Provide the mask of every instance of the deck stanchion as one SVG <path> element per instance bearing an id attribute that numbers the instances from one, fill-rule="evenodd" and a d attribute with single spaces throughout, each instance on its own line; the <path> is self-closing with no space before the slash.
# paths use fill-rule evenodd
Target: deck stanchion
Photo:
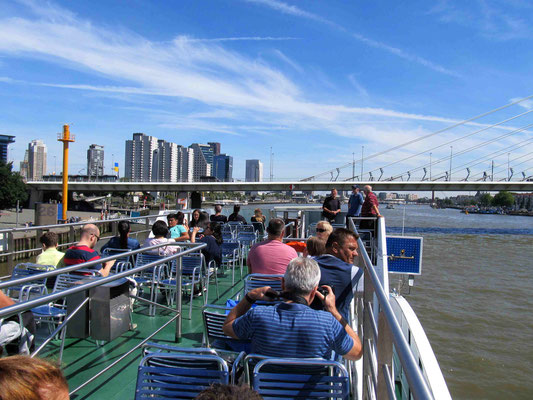
<path id="1" fill-rule="evenodd" d="M 12 231 L 8 233 L 8 249 L 9 253 L 7 257 L 7 261 L 9 273 L 12 273 L 14 267 L 15 247 L 14 232 Z"/>
<path id="2" fill-rule="evenodd" d="M 181 342 L 182 332 L 182 257 L 178 257 L 176 260 L 177 265 L 176 266 L 176 310 L 178 314 L 178 318 L 176 319 L 176 323 L 175 342 Z M 192 287 L 191 290 L 195 290 Z"/>

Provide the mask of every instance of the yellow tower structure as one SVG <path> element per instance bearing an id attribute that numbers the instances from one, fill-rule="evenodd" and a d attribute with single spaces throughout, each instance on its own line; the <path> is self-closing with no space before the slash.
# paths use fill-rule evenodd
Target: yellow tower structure
<path id="1" fill-rule="evenodd" d="M 76 137 L 72 134 L 70 134 L 69 125 L 63 125 L 63 133 L 58 133 L 58 141 L 63 142 L 63 188 L 62 203 L 63 207 L 62 214 L 62 219 L 66 224 L 67 218 L 68 196 L 68 160 L 69 142 L 74 142 Z"/>

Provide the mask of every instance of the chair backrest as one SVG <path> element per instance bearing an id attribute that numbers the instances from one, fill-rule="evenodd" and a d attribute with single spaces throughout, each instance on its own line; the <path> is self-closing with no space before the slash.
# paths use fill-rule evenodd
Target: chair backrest
<path id="1" fill-rule="evenodd" d="M 261 222 L 252 222 L 252 226 L 253 226 L 255 231 L 256 231 L 261 235 L 263 235 L 265 230 L 265 227 L 263 223 Z"/>
<path id="2" fill-rule="evenodd" d="M 251 290 L 257 288 L 266 286 L 270 286 L 273 290 L 280 291 L 282 290 L 281 283 L 282 283 L 281 278 L 283 278 L 283 274 L 250 274 L 245 277 L 243 290 L 245 295 Z"/>
<path id="3" fill-rule="evenodd" d="M 100 276 L 96 276 L 96 270 L 78 270 L 72 272 L 58 275 L 54 287 L 53 292 L 63 291 L 77 285 L 87 283 L 82 281 L 84 281 L 102 278 Z"/>
<path id="4" fill-rule="evenodd" d="M 204 389 L 215 383 L 229 384 L 229 370 L 225 360 L 213 354 L 190 354 L 170 353 L 166 354 L 154 353 L 144 357 L 139 365 L 135 399 L 163 398 L 172 399 L 193 399 Z"/>
<path id="5" fill-rule="evenodd" d="M 252 225 L 246 225 L 242 224 L 244 225 L 238 225 L 237 228 L 237 232 L 238 234 L 242 232 L 255 232 L 254 226 Z"/>
<path id="6" fill-rule="evenodd" d="M 48 271 L 54 270 L 56 268 L 53 266 L 49 266 L 30 263 L 22 263 L 16 265 L 13 270 L 10 280 L 18 279 L 34 275 L 36 279 L 24 284 L 46 284 L 46 278 L 39 278 L 38 275 Z"/>
<path id="7" fill-rule="evenodd" d="M 269 358 L 259 361 L 255 366 L 252 379 L 252 387 L 265 399 L 294 398 L 317 399 L 338 399 L 347 400 L 349 396 L 349 376 L 345 367 L 336 361 L 315 359 L 277 359 Z"/>
<path id="8" fill-rule="evenodd" d="M 160 255 L 148 253 L 138 253 L 136 258 L 135 267 L 143 266 L 150 263 L 158 261 L 166 257 Z M 149 274 L 153 272 L 153 267 L 145 270 L 142 272 Z M 166 263 L 162 263 L 162 265 L 169 265 Z"/>
<path id="9" fill-rule="evenodd" d="M 104 256 L 108 256 L 119 255 L 122 253 L 127 253 L 131 251 L 130 249 L 129 249 L 107 248 L 102 251 L 102 255 Z M 117 257 L 116 262 L 131 262 L 133 265 L 135 262 L 135 255 L 125 255 L 124 257 L 118 258 Z"/>
<path id="10" fill-rule="evenodd" d="M 220 247 L 221 247 L 221 250 L 222 256 L 232 255 L 233 251 L 240 248 L 240 243 L 238 242 L 223 242 Z"/>
<path id="11" fill-rule="evenodd" d="M 157 353 L 169 353 L 192 354 L 217 354 L 214 349 L 206 348 L 182 348 L 162 343 L 148 342 L 142 345 L 141 352 L 143 357 L 150 354 Z"/>
<path id="12" fill-rule="evenodd" d="M 243 225 L 243 222 L 241 221 L 229 221 L 226 223 L 230 226 L 234 226 L 234 227 L 238 225 Z"/>
<path id="13" fill-rule="evenodd" d="M 230 312 L 231 308 L 222 306 L 212 305 L 207 305 L 203 307 L 202 311 L 204 327 L 204 337 L 207 347 L 211 347 L 211 339 L 215 339 L 232 340 L 232 338 L 224 334 L 222 328 L 224 324 L 225 320 L 227 316 L 226 312 Z"/>

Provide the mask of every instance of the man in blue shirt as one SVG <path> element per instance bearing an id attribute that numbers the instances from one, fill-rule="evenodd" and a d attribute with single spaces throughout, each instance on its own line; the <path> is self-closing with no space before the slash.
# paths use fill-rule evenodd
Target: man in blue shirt
<path id="1" fill-rule="evenodd" d="M 352 185 L 352 193 L 349 199 L 348 206 L 348 210 L 346 218 L 346 225 L 349 229 L 348 217 L 359 217 L 361 213 L 361 207 L 364 202 L 364 198 L 362 194 L 358 185 Z"/>
<path id="2" fill-rule="evenodd" d="M 331 358 L 332 351 L 350 360 L 357 360 L 363 355 L 360 339 L 337 310 L 335 304 L 335 296 L 330 287 L 323 287 L 327 292 L 325 296 L 317 291 L 320 278 L 320 270 L 316 262 L 309 258 L 298 257 L 292 260 L 287 267 L 282 283 L 284 301 L 274 306 L 259 306 L 251 309 L 252 304 L 259 300 L 271 300 L 273 291 L 268 286 L 251 290 L 231 311 L 227 317 L 223 327 L 224 333 L 233 338 L 243 340 L 251 340 L 252 353 L 273 357 L 314 358 L 312 357 Z M 308 305 L 316 297 L 322 301 L 326 311 L 313 310 Z"/>
<path id="3" fill-rule="evenodd" d="M 358 246 L 357 239 L 360 237 L 355 233 L 343 228 L 338 228 L 331 233 L 326 243 L 326 254 L 314 258 L 320 267 L 321 273 L 320 285 L 327 285 L 332 287 L 335 294 L 336 302 L 336 306 L 340 313 L 345 319 L 349 320 L 350 306 L 355 291 L 363 291 L 363 269 L 353 265 L 354 259 L 357 255 Z M 322 309 L 322 305 L 315 301 L 312 306 L 314 309 Z"/>

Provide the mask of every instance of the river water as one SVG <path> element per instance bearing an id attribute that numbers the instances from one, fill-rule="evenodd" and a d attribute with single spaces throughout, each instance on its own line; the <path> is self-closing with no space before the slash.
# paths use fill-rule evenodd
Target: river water
<path id="1" fill-rule="evenodd" d="M 423 326 L 436 355 L 453 399 L 533 399 L 533 218 L 501 215 L 465 215 L 454 209 L 433 209 L 427 206 L 398 206 L 394 209 L 380 209 L 386 220 L 388 234 L 401 235 L 403 224 L 405 235 L 424 237 L 422 275 L 416 277 L 411 293 L 405 296 L 415 311 Z M 254 206 L 244 206 L 242 211 L 248 220 Z M 269 207 L 261 207 L 266 215 Z"/>

